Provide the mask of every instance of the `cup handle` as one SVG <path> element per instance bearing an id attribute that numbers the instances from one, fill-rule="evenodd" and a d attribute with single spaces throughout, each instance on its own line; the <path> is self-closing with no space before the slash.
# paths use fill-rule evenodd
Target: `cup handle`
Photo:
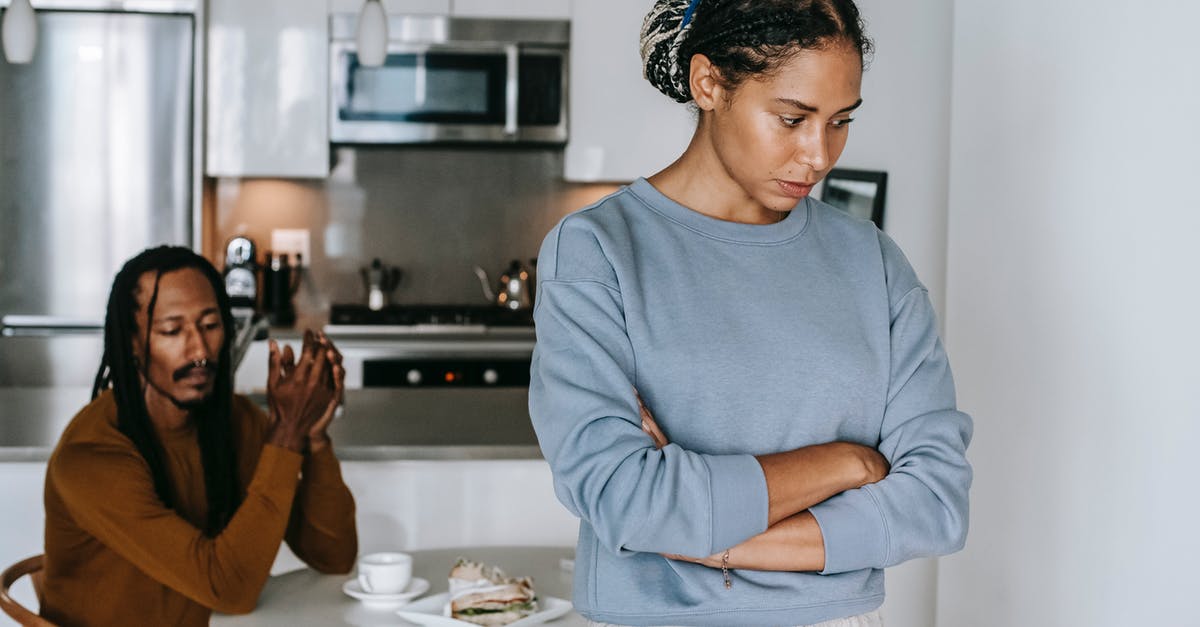
<path id="1" fill-rule="evenodd" d="M 358 579 L 360 586 L 365 592 L 369 593 L 373 593 L 368 578 L 365 574 L 359 574 Z"/>

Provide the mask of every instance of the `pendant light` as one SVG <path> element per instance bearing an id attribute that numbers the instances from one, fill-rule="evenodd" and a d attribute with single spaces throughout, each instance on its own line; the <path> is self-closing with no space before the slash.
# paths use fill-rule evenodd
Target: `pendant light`
<path id="1" fill-rule="evenodd" d="M 36 48 L 38 36 L 36 16 L 29 0 L 12 0 L 8 7 L 4 12 L 3 21 L 0 27 L 0 37 L 2 41 L 4 54 L 8 62 L 14 64 L 25 64 L 32 61 Z"/>
<path id="2" fill-rule="evenodd" d="M 381 0 L 366 0 L 360 13 L 357 30 L 357 52 L 359 61 L 363 66 L 376 67 L 383 65 L 387 58 L 388 29 L 387 16 Z"/>

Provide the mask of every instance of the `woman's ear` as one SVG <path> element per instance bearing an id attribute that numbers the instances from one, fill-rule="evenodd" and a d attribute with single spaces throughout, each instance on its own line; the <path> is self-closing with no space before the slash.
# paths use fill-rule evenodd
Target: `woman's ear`
<path id="1" fill-rule="evenodd" d="M 704 54 L 696 54 L 691 57 L 689 72 L 689 81 L 692 97 L 698 108 L 704 111 L 710 111 L 715 109 L 726 100 L 727 94 L 720 77 L 718 68 Z"/>

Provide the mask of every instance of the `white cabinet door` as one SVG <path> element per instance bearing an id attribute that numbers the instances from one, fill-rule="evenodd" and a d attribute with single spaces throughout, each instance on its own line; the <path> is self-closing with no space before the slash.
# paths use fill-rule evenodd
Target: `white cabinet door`
<path id="1" fill-rule="evenodd" d="M 206 173 L 211 176 L 327 177 L 329 168 L 328 119 L 328 0 L 211 0 L 209 6 L 207 85 Z"/>
<path id="2" fill-rule="evenodd" d="M 520 19 L 569 19 L 571 15 L 571 0 L 453 0 L 452 14 L 461 17 L 474 17 Z"/>
<path id="3" fill-rule="evenodd" d="M 5 568 L 17 561 L 43 552 L 44 522 L 43 487 L 47 462 L 0 462 L 0 517 L 0 569 Z M 24 577 L 12 588 L 11 595 L 26 608 L 37 608 L 38 604 L 28 577 Z M 18 624 L 0 613 L 0 627 Z"/>
<path id="4" fill-rule="evenodd" d="M 385 10 L 390 14 L 423 14 L 448 15 L 451 11 L 451 0 L 383 0 Z M 333 13 L 358 13 L 366 0 L 329 0 L 329 10 Z"/>
<path id="5" fill-rule="evenodd" d="M 570 93 L 570 137 L 565 156 L 565 179 L 572 181 L 602 181 L 623 182 L 650 175 L 668 165 L 684 151 L 691 137 L 694 122 L 688 108 L 659 93 L 643 78 L 639 53 L 639 35 L 642 22 L 652 3 L 644 0 L 573 0 Z"/>

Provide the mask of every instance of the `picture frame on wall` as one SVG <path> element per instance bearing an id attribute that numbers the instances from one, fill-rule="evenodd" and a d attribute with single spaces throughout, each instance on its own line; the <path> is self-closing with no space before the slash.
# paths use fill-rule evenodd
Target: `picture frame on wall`
<path id="1" fill-rule="evenodd" d="M 887 173 L 883 171 L 860 170 L 845 168 L 835 168 L 825 177 L 821 200 L 859 218 L 871 220 L 880 229 L 884 229 L 884 218 L 886 201 Z"/>

